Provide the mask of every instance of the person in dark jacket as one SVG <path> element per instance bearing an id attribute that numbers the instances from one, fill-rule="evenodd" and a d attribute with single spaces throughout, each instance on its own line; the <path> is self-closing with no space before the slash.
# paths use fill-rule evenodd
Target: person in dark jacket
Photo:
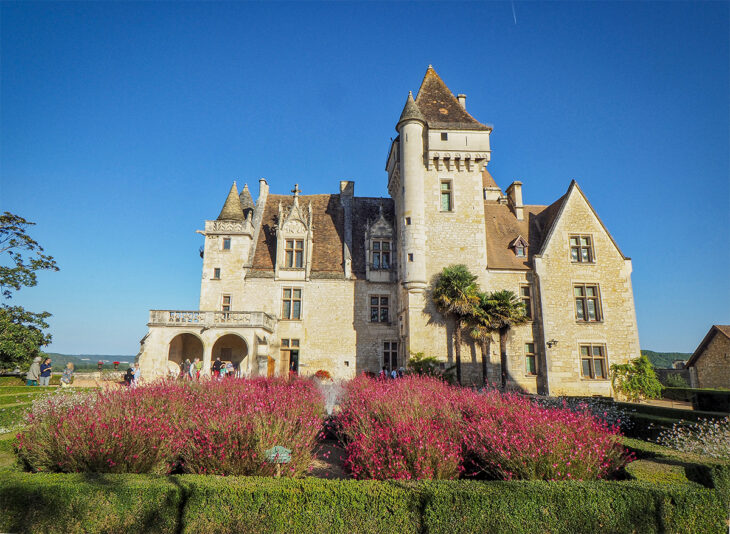
<path id="1" fill-rule="evenodd" d="M 134 372 L 131 366 L 130 366 L 126 372 L 124 376 L 124 381 L 126 385 L 126 386 L 130 387 L 134 376 Z"/>
<path id="2" fill-rule="evenodd" d="M 47 356 L 40 366 L 40 386 L 50 386 L 50 380 L 52 372 L 51 358 Z"/>
<path id="3" fill-rule="evenodd" d="M 217 357 L 212 367 L 214 377 L 218 378 L 219 376 L 220 378 L 220 372 L 222 364 L 220 357 Z"/>

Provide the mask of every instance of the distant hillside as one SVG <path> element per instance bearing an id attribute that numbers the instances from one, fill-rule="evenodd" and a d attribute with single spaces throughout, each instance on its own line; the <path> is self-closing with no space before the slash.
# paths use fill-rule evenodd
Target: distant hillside
<path id="1" fill-rule="evenodd" d="M 689 359 L 692 353 L 668 352 L 656 352 L 648 350 L 641 350 L 641 355 L 646 355 L 655 368 L 672 368 L 672 363 L 676 360 L 681 360 L 685 361 Z"/>
<path id="2" fill-rule="evenodd" d="M 72 362 L 77 370 L 88 368 L 89 369 L 97 369 L 97 361 L 104 361 L 104 368 L 113 368 L 113 361 L 120 361 L 120 369 L 125 363 L 128 364 L 134 361 L 135 356 L 125 355 L 91 355 L 87 354 L 75 355 L 70 355 L 48 352 L 47 355 L 51 358 L 54 371 L 62 369 L 69 361 Z"/>

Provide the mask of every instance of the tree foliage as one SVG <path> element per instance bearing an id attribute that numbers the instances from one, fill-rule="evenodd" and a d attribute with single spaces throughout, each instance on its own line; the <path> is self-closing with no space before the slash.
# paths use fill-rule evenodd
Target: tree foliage
<path id="1" fill-rule="evenodd" d="M 470 337 L 480 345 L 482 354 L 482 383 L 486 385 L 488 377 L 488 366 L 491 350 L 491 343 L 493 340 L 493 334 L 498 331 L 497 324 L 494 316 L 492 312 L 492 304 L 489 294 L 482 292 L 478 292 L 479 301 L 477 308 L 477 313 L 472 316 L 470 323 Z"/>
<path id="2" fill-rule="evenodd" d="M 44 249 L 27 234 L 27 229 L 35 224 L 9 212 L 4 212 L 0 217 L 0 291 L 5 301 L 11 299 L 14 293 L 25 287 L 37 286 L 37 271 L 44 270 L 58 271 L 54 258 L 44 253 Z M 40 348 L 50 343 L 51 335 L 43 332 L 43 328 L 49 328 L 46 320 L 51 314 L 47 312 L 33 313 L 20 306 L 11 306 L 4 302 L 0 308 L 0 367 L 11 367 L 27 363 L 40 353 Z"/>
<path id="3" fill-rule="evenodd" d="M 445 267 L 439 275 L 433 286 L 431 294 L 433 301 L 440 312 L 445 316 L 454 320 L 454 348 L 456 368 L 457 382 L 461 384 L 461 354 L 462 332 L 472 321 L 474 316 L 479 313 L 479 288 L 476 282 L 477 276 L 472 274 L 464 264 Z"/>
<path id="4" fill-rule="evenodd" d="M 638 357 L 625 364 L 615 364 L 611 366 L 612 382 L 614 389 L 618 392 L 626 396 L 629 401 L 637 401 L 646 398 L 661 398 L 662 387 L 656 376 L 653 366 L 645 355 Z"/>

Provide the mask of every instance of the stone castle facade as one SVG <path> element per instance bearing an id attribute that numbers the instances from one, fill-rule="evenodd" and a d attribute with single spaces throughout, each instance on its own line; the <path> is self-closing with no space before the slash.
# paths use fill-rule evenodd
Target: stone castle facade
<path id="1" fill-rule="evenodd" d="M 267 182 L 261 178 L 255 203 L 247 187 L 239 194 L 235 182 L 217 219 L 205 222 L 202 278 L 199 311 L 152 310 L 138 359 L 144 376 L 160 376 L 186 359 L 202 358 L 205 370 L 215 358 L 238 363 L 244 375 L 282 376 L 291 369 L 307 376 L 322 368 L 338 378 L 349 378 L 363 372 L 403 366 L 412 352 L 435 356 L 447 363 L 453 361 L 452 325 L 437 312 L 429 296 L 430 284 L 445 266 L 465 263 L 485 291 L 508 289 L 522 297 L 532 321 L 509 332 L 507 373 L 511 385 L 530 392 L 583 395 L 611 395 L 608 366 L 638 357 L 640 352 L 631 281 L 631 266 L 576 183 L 572 181 L 564 195 L 549 205 L 524 205 L 521 182 L 515 181 L 503 192 L 489 173 L 491 127 L 477 121 L 466 111 L 465 95 L 454 96 L 432 67 L 428 68 L 416 98 L 409 94 L 387 157 L 389 198 L 357 197 L 354 182 L 342 181 L 337 194 L 302 195 L 297 184 L 288 195 L 270 194 Z M 461 348 L 464 382 L 481 382 L 481 353 L 473 343 Z M 501 373 L 497 342 L 488 360 L 488 380 L 498 382 Z"/>

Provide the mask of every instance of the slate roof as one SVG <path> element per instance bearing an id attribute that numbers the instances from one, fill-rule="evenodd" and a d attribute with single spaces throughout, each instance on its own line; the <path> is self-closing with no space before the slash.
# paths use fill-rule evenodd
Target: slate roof
<path id="1" fill-rule="evenodd" d="M 247 184 L 245 184 L 244 187 L 239 196 L 240 205 L 242 210 L 245 215 L 247 214 L 247 210 L 255 210 L 255 204 L 248 188 Z"/>
<path id="2" fill-rule="evenodd" d="M 482 171 L 482 175 L 483 187 L 486 188 L 492 187 L 497 188 L 499 187 L 496 183 L 494 179 L 486 168 Z"/>
<path id="3" fill-rule="evenodd" d="M 426 123 L 426 120 L 416 104 L 413 98 L 412 92 L 409 91 L 407 99 L 400 117 L 396 127 L 396 131 L 401 122 L 414 119 Z"/>
<path id="4" fill-rule="evenodd" d="M 217 219 L 220 220 L 234 220 L 243 221 L 245 218 L 241 205 L 237 189 L 236 183 L 235 181 L 232 185 L 222 209 Z"/>
<path id="5" fill-rule="evenodd" d="M 353 220 L 352 237 L 353 241 L 352 260 L 352 273 L 358 278 L 365 278 L 366 274 L 365 232 L 369 222 L 370 226 L 377 221 L 380 215 L 380 206 L 382 205 L 384 218 L 393 226 L 394 222 L 394 201 L 390 198 L 360 197 L 355 197 L 353 204 Z"/>
<path id="6" fill-rule="evenodd" d="M 690 366 L 694 365 L 704 352 L 705 349 L 710 342 L 718 333 L 730 339 L 730 325 L 713 325 L 708 332 L 690 358 L 685 364 L 685 368 L 689 368 Z"/>
<path id="7" fill-rule="evenodd" d="M 427 122 L 430 128 L 476 130 L 491 130 L 492 128 L 479 122 L 466 111 L 433 68 L 429 65 L 418 92 L 415 103 Z"/>

